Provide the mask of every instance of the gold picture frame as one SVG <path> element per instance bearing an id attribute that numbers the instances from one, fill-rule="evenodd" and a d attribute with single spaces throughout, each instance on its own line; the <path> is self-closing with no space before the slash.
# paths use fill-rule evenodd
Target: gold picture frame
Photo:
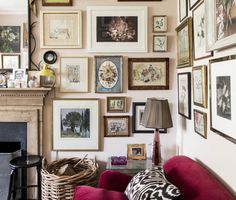
<path id="1" fill-rule="evenodd" d="M 144 144 L 128 144 L 127 147 L 127 152 L 128 156 L 127 154 L 128 159 L 135 160 L 145 160 L 146 158 L 146 145 Z"/>
<path id="2" fill-rule="evenodd" d="M 72 1 L 74 0 L 42 0 L 42 5 L 45 6 L 72 6 Z"/>
<path id="3" fill-rule="evenodd" d="M 123 96 L 110 96 L 112 97 L 107 97 L 107 112 L 117 112 L 115 113 L 122 112 L 126 112 L 127 102 L 127 98 Z"/>

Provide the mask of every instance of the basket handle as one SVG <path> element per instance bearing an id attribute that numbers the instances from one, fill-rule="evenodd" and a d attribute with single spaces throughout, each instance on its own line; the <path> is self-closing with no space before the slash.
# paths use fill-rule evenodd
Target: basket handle
<path id="1" fill-rule="evenodd" d="M 84 159 L 79 160 L 73 167 L 74 168 L 76 168 L 79 164 L 85 160 L 88 155 L 87 153 L 83 158 Z"/>

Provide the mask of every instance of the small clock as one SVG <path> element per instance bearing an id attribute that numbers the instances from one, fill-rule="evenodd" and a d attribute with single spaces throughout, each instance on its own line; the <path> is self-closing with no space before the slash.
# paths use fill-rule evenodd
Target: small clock
<path id="1" fill-rule="evenodd" d="M 50 51 L 45 52 L 43 58 L 45 63 L 50 64 L 54 64 L 56 62 L 57 58 L 57 54 L 53 51 L 50 50 Z"/>

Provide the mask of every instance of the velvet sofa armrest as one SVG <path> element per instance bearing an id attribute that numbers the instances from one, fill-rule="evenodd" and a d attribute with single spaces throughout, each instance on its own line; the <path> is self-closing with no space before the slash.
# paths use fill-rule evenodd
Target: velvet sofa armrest
<path id="1" fill-rule="evenodd" d="M 132 178 L 132 176 L 117 171 L 109 170 L 104 170 L 106 171 L 102 172 L 99 178 L 99 187 L 102 188 L 106 189 L 111 190 L 122 192 L 124 192 L 128 184 Z"/>

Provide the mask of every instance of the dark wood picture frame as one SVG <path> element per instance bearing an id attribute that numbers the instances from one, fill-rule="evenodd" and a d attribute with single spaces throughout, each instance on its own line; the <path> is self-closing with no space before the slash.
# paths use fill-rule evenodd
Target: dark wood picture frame
<path id="1" fill-rule="evenodd" d="M 189 9 L 191 10 L 202 0 L 194 0 L 196 1 L 192 4 L 191 5 L 191 0 L 189 0 Z"/>
<path id="2" fill-rule="evenodd" d="M 72 6 L 72 4 L 73 0 L 68 0 L 68 2 L 62 3 L 59 2 L 55 3 L 55 2 L 50 3 L 46 1 L 48 0 L 42 0 L 42 5 L 45 6 Z"/>
<path id="3" fill-rule="evenodd" d="M 124 96 L 110 96 L 106 98 L 107 102 L 107 112 L 114 113 L 121 113 L 126 112 L 127 102 L 127 98 Z M 111 102 L 113 101 L 114 106 L 111 106 Z"/>

